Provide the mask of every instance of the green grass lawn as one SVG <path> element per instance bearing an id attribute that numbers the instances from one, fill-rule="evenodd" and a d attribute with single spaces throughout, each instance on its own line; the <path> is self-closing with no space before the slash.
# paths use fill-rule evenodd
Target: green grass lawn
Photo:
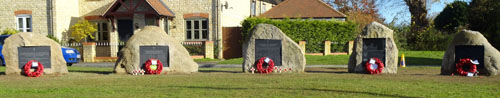
<path id="1" fill-rule="evenodd" d="M 203 59 L 192 59 L 196 62 L 217 62 L 221 60 L 217 59 L 209 59 L 205 58 Z"/>
<path id="2" fill-rule="evenodd" d="M 241 68 L 200 68 L 198 73 L 188 74 L 178 74 L 135 76 L 131 75 L 111 74 L 112 68 L 69 67 L 70 73 L 65 75 L 44 75 L 37 78 L 33 78 L 17 75 L 0 75 L 0 97 L 4 98 L 17 97 L 147 97 L 246 97 L 356 97 L 434 97 L 491 97 L 500 96 L 500 77 L 486 77 L 482 76 L 478 77 L 446 76 L 439 75 L 440 67 L 414 67 L 398 68 L 398 74 L 371 75 L 347 73 L 347 69 L 327 68 L 308 68 L 305 73 L 300 74 L 296 73 L 278 74 L 249 74 L 241 73 Z M 4 72 L 5 68 L 0 66 L 0 73 Z"/>
<path id="3" fill-rule="evenodd" d="M 405 55 L 405 61 L 407 65 L 440 65 L 441 63 L 442 58 L 444 54 L 444 51 L 401 51 L 399 52 L 398 63 L 401 55 L 403 52 Z M 306 55 L 306 61 L 307 65 L 348 65 L 349 55 L 336 55 L 320 56 Z M 218 64 L 242 64 L 243 60 L 242 58 L 234 58 L 236 59 L 231 59 L 218 62 Z"/>

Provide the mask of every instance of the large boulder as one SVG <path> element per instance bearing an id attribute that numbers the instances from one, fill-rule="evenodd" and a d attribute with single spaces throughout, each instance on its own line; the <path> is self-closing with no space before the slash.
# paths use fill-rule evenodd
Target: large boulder
<path id="1" fill-rule="evenodd" d="M 383 73 L 397 73 L 397 70 L 398 50 L 393 38 L 393 30 L 392 30 L 381 24 L 376 22 L 372 22 L 372 23 L 366 26 L 363 30 L 360 35 L 358 35 L 354 42 L 353 52 L 350 57 L 349 59 L 348 66 L 348 71 L 352 73 L 366 73 L 365 64 L 366 60 L 364 63 L 363 59 L 367 59 L 368 58 L 363 58 L 363 55 L 367 55 L 368 54 L 363 54 L 363 39 L 368 38 L 385 38 L 385 61 L 381 61 L 385 64 L 385 66 L 382 72 Z"/>
<path id="2" fill-rule="evenodd" d="M 499 73 L 500 56 L 500 52 L 489 43 L 488 41 L 480 32 L 467 30 L 463 30 L 455 36 L 453 41 L 449 45 L 444 55 L 442 63 L 441 72 L 442 75 L 451 75 L 451 74 L 456 72 L 455 57 L 457 57 L 455 50 L 456 45 L 463 46 L 482 46 L 484 47 L 484 57 L 483 61 L 479 61 L 484 63 L 481 65 L 485 67 L 478 67 L 477 71 L 478 70 L 480 75 L 486 75 L 491 76 L 498 75 Z M 468 53 L 472 53 L 473 55 L 477 55 L 481 54 L 482 51 L 468 51 Z M 479 52 L 478 54 L 474 53 L 472 52 Z"/>
<path id="3" fill-rule="evenodd" d="M 181 41 L 179 41 L 170 36 L 162 29 L 156 26 L 148 26 L 136 33 L 127 41 L 125 47 L 122 48 L 119 54 L 119 59 L 116 63 L 114 72 L 119 73 L 131 73 L 136 70 L 143 68 L 143 63 L 145 62 L 140 63 L 140 46 L 163 45 L 169 46 L 169 67 L 164 66 L 162 73 L 169 72 L 189 73 L 198 71 L 198 64 L 194 62 L 194 61 L 190 56 L 188 52 L 182 44 L 181 46 Z M 164 62 L 166 61 L 161 61 Z"/>
<path id="4" fill-rule="evenodd" d="M 2 53 L 4 56 L 6 65 L 6 69 L 5 73 L 8 74 L 21 74 L 21 69 L 19 68 L 19 64 L 18 47 L 27 46 L 50 46 L 50 62 L 51 68 L 48 68 L 44 66 L 44 74 L 51 74 L 55 73 L 60 74 L 64 74 L 68 73 L 66 62 L 63 57 L 61 47 L 58 43 L 49 38 L 48 38 L 41 34 L 32 32 L 22 32 L 10 36 L 4 41 Z"/>
<path id="5" fill-rule="evenodd" d="M 248 73 L 253 66 L 255 68 L 256 62 L 257 64 L 255 57 L 256 53 L 255 52 L 256 47 L 255 46 L 255 40 L 258 39 L 264 39 L 281 40 L 281 66 L 277 65 L 274 65 L 283 68 L 291 68 L 293 72 L 304 72 L 304 69 L 306 64 L 306 60 L 304 54 L 299 47 L 299 45 L 288 37 L 278 28 L 272 25 L 268 24 L 258 24 L 258 25 L 254 27 L 254 28 L 247 38 L 247 39 L 243 44 L 243 56 L 244 60 L 243 65 L 243 71 Z"/>

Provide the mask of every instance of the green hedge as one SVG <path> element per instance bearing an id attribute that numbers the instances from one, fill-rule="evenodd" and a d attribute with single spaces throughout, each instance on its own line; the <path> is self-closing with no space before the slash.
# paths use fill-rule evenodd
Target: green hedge
<path id="1" fill-rule="evenodd" d="M 246 40 L 246 37 L 252 30 L 256 25 L 262 23 L 271 24 L 279 28 L 289 37 L 296 42 L 303 40 L 307 41 L 306 48 L 306 52 L 310 52 L 317 53 L 322 52 L 323 46 L 323 41 L 329 40 L 329 41 L 341 43 L 345 43 L 349 41 L 354 39 L 356 35 L 354 32 L 358 24 L 348 21 L 345 22 L 332 20 L 328 21 L 312 20 L 298 20 L 300 19 L 294 20 L 288 19 L 278 20 L 274 20 L 262 18 L 246 18 L 242 23 L 242 32 L 243 40 Z"/>

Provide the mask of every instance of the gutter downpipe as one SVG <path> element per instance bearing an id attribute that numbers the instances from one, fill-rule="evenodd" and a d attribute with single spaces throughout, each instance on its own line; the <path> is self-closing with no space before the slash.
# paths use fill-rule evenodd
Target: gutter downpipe
<path id="1" fill-rule="evenodd" d="M 222 11 L 221 11 L 222 9 L 220 5 L 220 0 L 216 0 L 216 22 L 217 20 L 216 27 L 217 25 L 216 30 L 216 41 L 218 49 L 217 52 L 218 50 L 218 57 L 216 58 L 221 59 L 223 59 L 223 55 L 222 51 L 223 45 L 222 45 L 223 43 L 221 39 L 223 38 L 222 34 L 221 33 L 221 29 L 222 27 L 220 19 L 220 15 Z"/>
<path id="2" fill-rule="evenodd" d="M 48 31 L 48 35 L 53 36 L 54 36 L 53 31 L 53 0 L 47 0 L 47 19 Z"/>

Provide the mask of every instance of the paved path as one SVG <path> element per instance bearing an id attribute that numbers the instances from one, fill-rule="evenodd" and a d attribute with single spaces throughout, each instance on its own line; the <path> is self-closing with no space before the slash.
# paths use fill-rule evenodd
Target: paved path
<path id="1" fill-rule="evenodd" d="M 214 62 L 206 62 L 202 63 L 198 63 L 200 68 L 241 68 L 242 65 L 240 64 L 217 64 Z M 101 62 L 99 63 L 81 63 L 73 64 L 73 66 L 80 67 L 114 67 L 115 62 Z M 315 67 L 330 67 L 343 68 L 347 68 L 347 65 L 306 65 L 306 68 Z"/>

